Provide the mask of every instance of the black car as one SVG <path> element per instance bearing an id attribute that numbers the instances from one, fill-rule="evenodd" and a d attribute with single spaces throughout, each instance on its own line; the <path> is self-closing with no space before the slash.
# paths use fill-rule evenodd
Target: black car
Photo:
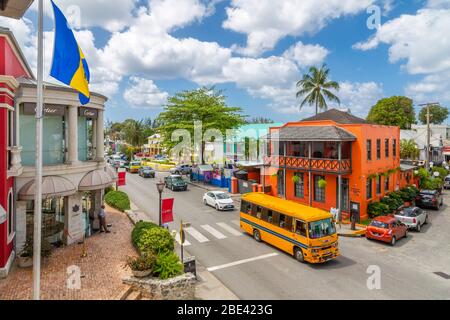
<path id="1" fill-rule="evenodd" d="M 438 190 L 421 190 L 417 196 L 415 200 L 417 206 L 421 208 L 433 208 L 437 210 L 439 209 L 439 208 L 443 203 L 443 198 L 441 194 Z"/>
<path id="2" fill-rule="evenodd" d="M 138 169 L 138 175 L 144 178 L 155 178 L 155 169 L 154 171 L 151 167 L 145 166 Z"/>
<path id="3" fill-rule="evenodd" d="M 165 187 L 170 189 L 173 191 L 186 191 L 187 189 L 187 184 L 182 178 L 180 175 L 172 175 L 165 177 L 164 183 L 165 181 Z"/>

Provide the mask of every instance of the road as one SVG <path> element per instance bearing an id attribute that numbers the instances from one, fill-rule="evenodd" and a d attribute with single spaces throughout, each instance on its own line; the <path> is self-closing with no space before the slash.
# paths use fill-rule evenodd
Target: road
<path id="1" fill-rule="evenodd" d="M 421 233 L 410 232 L 408 238 L 400 240 L 395 247 L 361 238 L 339 238 L 341 254 L 336 260 L 320 265 L 300 264 L 290 256 L 264 243 L 258 243 L 250 236 L 239 232 L 239 211 L 219 212 L 202 204 L 203 189 L 190 185 L 188 192 L 175 192 L 165 189 L 162 197 L 169 198 L 174 197 L 175 222 L 170 226 L 171 230 L 178 229 L 180 219 L 191 223 L 191 227 L 186 234 L 189 244 L 185 249 L 206 267 L 227 287 L 241 299 L 259 299 L 263 300 L 282 299 L 450 299 L 450 279 L 434 274 L 439 271 L 450 276 L 450 208 L 445 206 L 439 211 L 430 210 L 430 223 L 422 229 Z M 155 183 L 166 174 L 157 172 L 157 179 L 143 179 L 137 175 L 127 174 L 127 186 L 119 188 L 127 193 L 133 202 L 154 221 L 158 221 L 158 195 Z M 380 289 L 368 289 L 367 282 L 370 275 L 367 271 L 369 266 L 379 266 L 381 278 Z M 447 191 L 444 203 L 450 203 L 450 195 Z"/>

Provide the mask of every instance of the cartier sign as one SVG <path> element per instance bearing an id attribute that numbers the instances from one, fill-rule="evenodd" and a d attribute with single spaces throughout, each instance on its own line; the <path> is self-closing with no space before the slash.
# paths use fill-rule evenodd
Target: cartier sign
<path id="1" fill-rule="evenodd" d="M 45 116 L 64 116 L 65 112 L 66 105 L 49 104 L 45 104 L 43 108 L 43 112 Z M 36 113 L 36 104 L 34 103 L 24 103 L 23 106 L 23 113 L 27 115 L 35 115 Z"/>
<path id="2" fill-rule="evenodd" d="M 79 110 L 79 116 L 82 117 L 93 118 L 97 118 L 98 116 L 98 110 L 91 108 L 84 107 L 80 107 Z"/>

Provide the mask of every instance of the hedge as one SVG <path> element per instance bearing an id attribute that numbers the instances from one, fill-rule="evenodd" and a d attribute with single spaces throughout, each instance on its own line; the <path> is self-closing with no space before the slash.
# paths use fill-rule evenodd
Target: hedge
<path id="1" fill-rule="evenodd" d="M 145 229 L 143 230 L 137 243 L 137 245 L 141 253 L 151 252 L 155 254 L 159 254 L 165 252 L 169 252 L 174 250 L 174 239 L 168 230 L 164 228 L 158 227 L 157 228 Z"/>
<path id="2" fill-rule="evenodd" d="M 129 210 L 130 208 L 130 201 L 128 196 L 125 192 L 119 191 L 111 191 L 107 193 L 105 197 L 105 201 L 108 205 L 121 211 Z"/>
<path id="3" fill-rule="evenodd" d="M 159 226 L 151 222 L 140 221 L 136 223 L 132 231 L 131 238 L 132 236 L 132 243 L 137 247 L 138 247 L 138 243 L 141 237 L 144 230 L 152 229 L 153 228 L 157 227 Z"/>

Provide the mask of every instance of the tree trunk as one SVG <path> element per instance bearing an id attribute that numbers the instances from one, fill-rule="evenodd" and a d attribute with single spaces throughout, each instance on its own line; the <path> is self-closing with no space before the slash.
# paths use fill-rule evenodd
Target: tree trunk
<path id="1" fill-rule="evenodd" d="M 205 164 L 204 157 L 205 145 L 205 141 L 202 141 L 201 148 L 201 164 L 203 165 Z"/>
<path id="2" fill-rule="evenodd" d="M 315 102 L 316 106 L 316 116 L 318 113 L 318 102 L 317 98 Z"/>

